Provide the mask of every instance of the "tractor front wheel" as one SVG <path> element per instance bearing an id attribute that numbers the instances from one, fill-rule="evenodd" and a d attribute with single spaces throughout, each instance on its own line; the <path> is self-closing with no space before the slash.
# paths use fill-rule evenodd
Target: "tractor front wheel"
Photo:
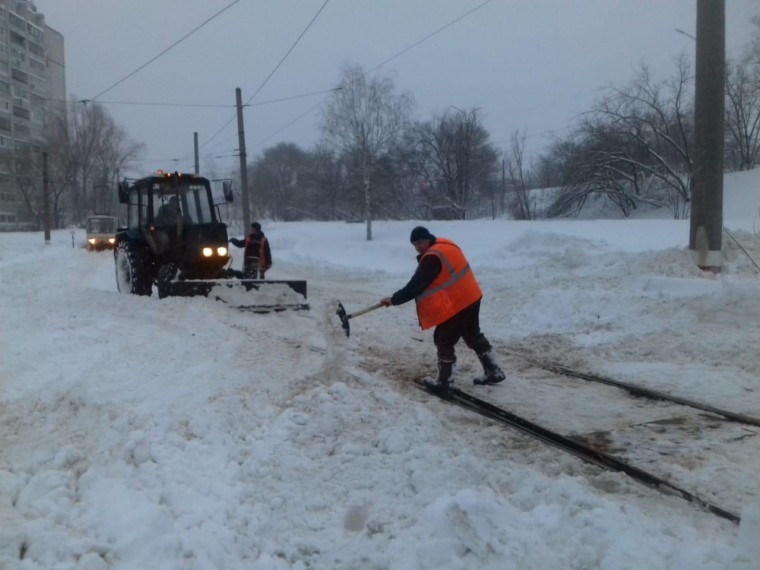
<path id="1" fill-rule="evenodd" d="M 173 294 L 173 285 L 172 283 L 176 278 L 178 271 L 177 265 L 174 263 L 167 263 L 162 265 L 159 269 L 157 277 L 157 286 L 159 298 L 163 299 Z"/>

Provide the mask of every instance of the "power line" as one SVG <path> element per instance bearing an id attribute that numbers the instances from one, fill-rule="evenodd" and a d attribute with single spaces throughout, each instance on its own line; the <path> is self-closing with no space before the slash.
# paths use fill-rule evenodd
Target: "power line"
<path id="1" fill-rule="evenodd" d="M 252 100 L 263 88 L 268 82 L 274 74 L 284 62 L 306 33 L 316 20 L 330 1 L 331 0 L 325 0 L 323 4 L 289 49 L 262 83 L 246 102 L 248 105 Z"/>
<path id="2" fill-rule="evenodd" d="M 379 64 L 369 70 L 370 73 L 378 69 L 409 51 L 446 29 L 480 9 L 494 0 L 485 0 L 485 1 L 441 27 L 432 32 L 413 44 Z"/>
<path id="3" fill-rule="evenodd" d="M 129 101 L 104 101 L 102 100 L 97 103 L 103 105 L 120 105 L 143 106 L 177 107 L 200 108 L 226 108 L 235 107 L 235 104 L 211 104 L 189 103 L 151 102 Z M 336 89 L 332 89 L 317 91 L 298 95 L 290 96 L 254 103 L 248 103 L 244 105 L 250 107 L 261 106 L 319 95 L 329 93 Z"/>
<path id="4" fill-rule="evenodd" d="M 217 12 L 198 26 L 192 30 L 148 61 L 106 89 L 102 91 L 86 102 L 94 101 L 99 97 L 111 90 L 131 77 L 152 63 L 186 39 L 200 29 L 237 3 L 241 0 L 233 0 L 232 2 Z"/>
<path id="5" fill-rule="evenodd" d="M 370 73 L 374 71 L 411 50 L 446 29 L 470 15 L 494 0 L 485 0 L 485 1 L 447 23 L 401 51 L 372 68 L 368 72 Z M 257 148 L 304 117 L 323 104 L 328 98 L 324 99 L 279 129 L 258 142 L 253 148 Z"/>
<path id="6" fill-rule="evenodd" d="M 324 9 L 329 2 L 329 0 L 325 0 L 323 4 L 284 55 L 276 65 L 258 88 L 246 102 L 246 105 L 250 103 L 253 98 L 259 93 L 288 57 Z M 234 114 L 223 126 L 200 146 L 205 146 L 209 143 L 225 129 L 237 117 Z"/>
<path id="7" fill-rule="evenodd" d="M 272 133 L 254 145 L 252 148 L 257 148 L 261 146 L 269 140 L 289 127 L 297 122 L 305 116 L 312 112 L 315 109 L 323 104 L 328 98 L 324 98 L 316 104 L 300 115 L 276 131 Z"/>

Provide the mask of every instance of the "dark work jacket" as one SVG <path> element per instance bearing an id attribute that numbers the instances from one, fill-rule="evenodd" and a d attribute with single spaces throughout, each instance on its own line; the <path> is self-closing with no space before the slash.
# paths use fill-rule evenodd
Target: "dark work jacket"
<path id="1" fill-rule="evenodd" d="M 401 305 L 419 296 L 435 279 L 442 270 L 440 259 L 434 255 L 428 255 L 420 262 L 422 255 L 418 255 L 417 258 L 419 264 L 415 272 L 407 284 L 392 295 L 391 300 L 393 305 Z"/>

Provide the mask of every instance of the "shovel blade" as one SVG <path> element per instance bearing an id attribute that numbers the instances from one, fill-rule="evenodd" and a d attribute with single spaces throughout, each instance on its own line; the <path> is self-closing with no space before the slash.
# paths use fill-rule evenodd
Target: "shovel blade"
<path id="1" fill-rule="evenodd" d="M 347 337 L 351 336 L 350 335 L 349 317 L 346 312 L 345 309 L 340 301 L 337 301 L 337 308 L 336 313 L 341 321 L 341 325 Z"/>

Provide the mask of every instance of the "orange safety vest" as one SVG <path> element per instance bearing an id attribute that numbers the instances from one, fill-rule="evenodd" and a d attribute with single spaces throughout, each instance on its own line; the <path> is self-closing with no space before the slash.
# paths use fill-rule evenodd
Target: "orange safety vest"
<path id="1" fill-rule="evenodd" d="M 416 298 L 416 303 L 419 322 L 423 330 L 427 329 L 442 323 L 477 301 L 482 297 L 482 292 L 466 259 L 460 248 L 450 240 L 443 238 L 436 238 L 435 242 L 423 255 L 420 260 L 429 255 L 435 255 L 440 259 L 442 270 L 432 283 Z"/>
<path id="2" fill-rule="evenodd" d="M 263 235 L 259 243 L 258 252 L 258 263 L 259 267 L 266 267 L 267 262 L 265 252 L 265 246 L 268 239 Z M 251 247 L 254 243 L 250 236 L 246 236 L 244 253 L 247 257 L 251 257 L 254 252 L 255 247 Z"/>

